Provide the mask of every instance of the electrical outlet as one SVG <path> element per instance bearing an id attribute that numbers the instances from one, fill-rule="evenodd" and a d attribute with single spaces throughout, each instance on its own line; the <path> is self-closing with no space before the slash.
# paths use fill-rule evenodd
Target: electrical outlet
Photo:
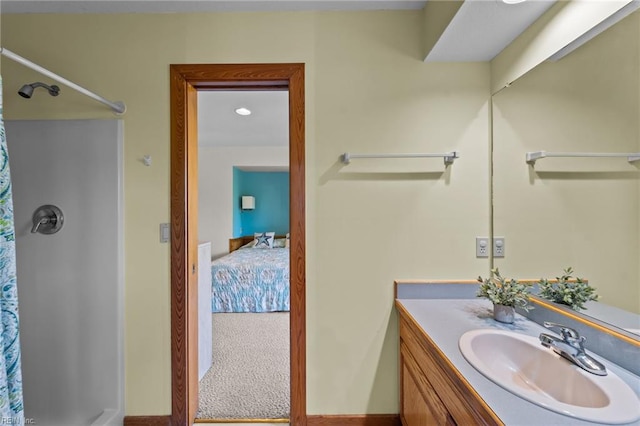
<path id="1" fill-rule="evenodd" d="M 489 238 L 487 237 L 476 237 L 476 257 L 479 258 L 488 258 L 489 256 Z"/>
<path id="2" fill-rule="evenodd" d="M 493 257 L 496 258 L 504 258 L 505 256 L 505 238 L 503 237 L 494 237 L 493 242 Z"/>

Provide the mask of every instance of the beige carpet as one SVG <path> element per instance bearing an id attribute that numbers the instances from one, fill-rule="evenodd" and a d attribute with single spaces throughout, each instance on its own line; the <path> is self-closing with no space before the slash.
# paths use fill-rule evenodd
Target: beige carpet
<path id="1" fill-rule="evenodd" d="M 289 332 L 289 313 L 212 313 L 213 349 L 212 366 L 200 382 L 198 419 L 265 419 L 288 418 L 290 413 Z"/>

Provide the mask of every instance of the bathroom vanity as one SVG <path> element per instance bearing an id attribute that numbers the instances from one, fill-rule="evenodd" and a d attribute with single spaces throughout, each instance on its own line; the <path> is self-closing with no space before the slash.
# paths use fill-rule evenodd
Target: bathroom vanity
<path id="1" fill-rule="evenodd" d="M 502 423 L 492 410 L 482 400 L 468 383 L 449 362 L 433 342 L 407 312 L 402 305 L 397 305 L 400 315 L 400 350 L 401 416 L 404 426 L 473 424 L 497 425 Z"/>
<path id="2" fill-rule="evenodd" d="M 521 315 L 517 315 L 514 324 L 504 324 L 493 321 L 490 301 L 475 298 L 471 286 L 453 284 L 447 288 L 452 292 L 442 291 L 421 296 L 413 286 L 407 291 L 396 291 L 396 307 L 399 314 L 400 348 L 400 415 L 403 426 L 446 425 L 539 425 L 543 424 L 566 425 L 593 425 L 594 423 L 547 409 L 526 400 L 491 381 L 474 368 L 463 356 L 458 345 L 460 337 L 467 331 L 481 329 L 503 330 L 537 337 L 540 333 L 550 331 Z M 597 355 L 589 352 L 632 389 L 640 406 L 640 377 Z M 625 424 L 640 424 L 639 419 Z"/>

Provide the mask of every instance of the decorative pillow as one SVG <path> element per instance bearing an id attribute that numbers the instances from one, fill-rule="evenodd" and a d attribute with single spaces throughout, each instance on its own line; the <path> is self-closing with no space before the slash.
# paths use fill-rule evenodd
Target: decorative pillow
<path id="1" fill-rule="evenodd" d="M 278 238 L 274 240 L 273 248 L 285 248 L 286 246 L 286 239 L 284 238 Z"/>
<path id="2" fill-rule="evenodd" d="M 285 247 L 288 248 L 290 247 L 290 233 L 287 233 L 286 236 L 285 243 Z"/>
<path id="3" fill-rule="evenodd" d="M 255 241 L 254 248 L 273 248 L 273 245 L 275 236 L 275 232 L 266 232 L 262 233 L 254 233 L 254 243 Z"/>

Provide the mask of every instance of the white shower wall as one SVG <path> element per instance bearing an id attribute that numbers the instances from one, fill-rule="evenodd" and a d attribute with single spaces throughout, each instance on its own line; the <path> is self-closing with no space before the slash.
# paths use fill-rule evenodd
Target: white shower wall
<path id="1" fill-rule="evenodd" d="M 25 416 L 39 425 L 63 426 L 110 424 L 123 424 L 123 216 L 122 173 L 123 125 L 122 120 L 52 120 L 48 121 L 7 121 L 6 127 L 13 187 L 17 258 L 17 276 L 19 300 Z M 64 225 L 58 233 L 50 235 L 31 234 L 32 216 L 36 208 L 45 204 L 57 205 L 64 213 Z"/>

